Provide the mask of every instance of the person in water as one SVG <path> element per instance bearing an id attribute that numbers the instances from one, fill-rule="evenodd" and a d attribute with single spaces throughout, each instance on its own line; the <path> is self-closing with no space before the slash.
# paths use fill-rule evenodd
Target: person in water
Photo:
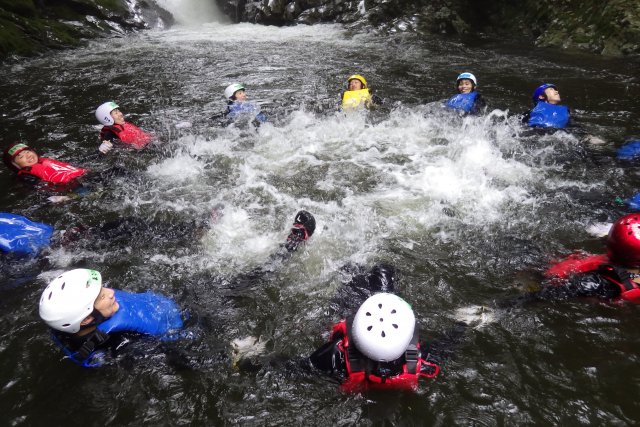
<path id="1" fill-rule="evenodd" d="M 472 73 L 464 72 L 457 76 L 455 87 L 458 93 L 449 98 L 445 104 L 448 108 L 462 112 L 466 114 L 479 115 L 486 106 L 486 102 L 482 96 L 477 90 L 477 79 Z"/>
<path id="2" fill-rule="evenodd" d="M 561 100 L 560 94 L 557 88 L 554 84 L 545 83 L 536 88 L 532 96 L 534 108 L 525 114 L 522 121 L 531 127 L 550 128 L 565 128 L 569 125 L 570 119 L 570 111 L 568 106 L 560 104 Z"/>
<path id="3" fill-rule="evenodd" d="M 50 245 L 54 229 L 51 225 L 32 221 L 23 216 L 15 214 L 0 212 L 0 251 L 7 253 L 12 253 L 30 255 L 36 255 L 43 249 Z"/>
<path id="4" fill-rule="evenodd" d="M 39 305 L 40 316 L 52 329 L 52 338 L 74 362 L 86 367 L 94 367 L 103 364 L 108 349 L 114 354 L 123 338 L 122 334 L 131 333 L 153 336 L 166 340 L 172 340 L 182 336 L 183 321 L 180 310 L 173 300 L 150 292 L 134 294 L 102 287 L 102 279 L 100 273 L 94 270 L 76 269 L 67 272 L 53 280 L 42 293 Z M 274 254 L 274 258 L 285 260 L 302 245 L 315 231 L 315 220 L 309 212 L 303 210 L 297 213 L 291 230 L 281 251 Z M 121 234 L 119 227 L 100 228 L 101 233 L 107 235 L 113 231 L 117 236 Z M 239 281 L 245 280 L 249 276 L 241 275 Z"/>
<path id="5" fill-rule="evenodd" d="M 612 302 L 625 301 L 640 303 L 640 213 L 632 213 L 619 218 L 610 228 L 606 241 L 607 254 L 589 255 L 583 252 L 570 255 L 565 259 L 552 265 L 545 273 L 548 282 L 546 286 L 531 296 L 535 299 L 548 300 L 567 299 L 573 297 L 595 297 Z"/>
<path id="6" fill-rule="evenodd" d="M 245 86 L 239 83 L 233 83 L 224 89 L 224 95 L 227 100 L 227 109 L 224 116 L 233 121 L 241 117 L 249 117 L 253 122 L 254 120 L 258 123 L 263 123 L 267 121 L 267 117 L 260 109 L 259 105 L 248 100 Z"/>
<path id="7" fill-rule="evenodd" d="M 147 146 L 153 140 L 153 136 L 145 132 L 138 127 L 126 121 L 124 116 L 115 102 L 111 101 L 102 104 L 96 109 L 95 114 L 96 119 L 103 125 L 99 136 L 101 144 L 98 149 L 101 153 L 106 154 L 112 150 L 115 143 L 119 142 L 124 146 L 130 147 L 139 150 Z"/>
<path id="8" fill-rule="evenodd" d="M 365 299 L 354 314 L 334 325 L 328 342 L 314 352 L 309 359 L 312 366 L 336 377 L 341 381 L 341 389 L 346 392 L 361 392 L 370 389 L 397 389 L 412 390 L 417 388 L 419 377 L 433 378 L 439 373 L 439 367 L 423 358 L 423 346 L 419 343 L 415 317 L 410 305 L 394 293 L 394 271 L 392 267 L 381 265 L 374 267 L 369 274 L 357 275 L 343 291 L 339 298 L 349 304 Z"/>
<path id="9" fill-rule="evenodd" d="M 112 334 L 135 333 L 173 340 L 183 326 L 182 314 L 176 303 L 170 299 L 152 292 L 132 293 L 103 287 L 101 274 L 97 270 L 85 269 L 75 269 L 66 272 L 54 279 L 44 290 L 39 301 L 39 316 L 52 329 L 52 338 L 70 359 L 84 367 L 95 367 L 103 363 L 104 352 L 99 350 L 109 347 Z"/>
<path id="10" fill-rule="evenodd" d="M 52 159 L 39 156 L 33 148 L 21 142 L 15 142 L 4 149 L 3 160 L 6 166 L 11 170 L 17 173 L 19 177 L 32 182 L 36 182 L 40 181 L 53 184 L 59 184 L 63 185 L 71 183 L 78 178 L 86 174 L 89 170 L 73 166 L 67 163 Z"/>
<path id="11" fill-rule="evenodd" d="M 347 82 L 347 89 L 342 93 L 341 102 L 341 108 L 344 110 L 351 110 L 359 108 L 363 106 L 368 109 L 373 108 L 377 106 L 382 105 L 383 101 L 381 98 L 371 93 L 366 80 L 362 75 L 355 74 L 348 77 Z"/>

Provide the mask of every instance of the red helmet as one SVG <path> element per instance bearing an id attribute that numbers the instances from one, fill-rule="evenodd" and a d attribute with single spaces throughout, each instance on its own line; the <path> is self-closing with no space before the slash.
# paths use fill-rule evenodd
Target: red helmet
<path id="1" fill-rule="evenodd" d="M 633 268 L 640 267 L 640 213 L 635 213 L 624 216 L 616 221 L 610 229 L 607 242 L 608 255 L 611 261 L 626 267 Z"/>

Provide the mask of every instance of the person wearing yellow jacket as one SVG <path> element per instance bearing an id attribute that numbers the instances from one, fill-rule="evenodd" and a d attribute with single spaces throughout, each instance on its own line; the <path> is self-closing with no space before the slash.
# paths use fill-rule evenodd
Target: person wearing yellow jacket
<path id="1" fill-rule="evenodd" d="M 341 102 L 341 108 L 344 110 L 352 110 L 364 107 L 368 109 L 381 105 L 383 101 L 381 98 L 371 93 L 366 80 L 362 75 L 355 74 L 348 77 L 347 82 L 347 89 L 342 93 Z"/>

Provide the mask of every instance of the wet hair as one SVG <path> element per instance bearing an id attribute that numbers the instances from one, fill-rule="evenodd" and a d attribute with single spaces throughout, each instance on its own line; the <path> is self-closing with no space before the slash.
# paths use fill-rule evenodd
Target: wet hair
<path id="1" fill-rule="evenodd" d="M 37 154 L 36 150 L 29 146 L 21 142 L 17 141 L 6 147 L 3 153 L 3 161 L 8 168 L 16 173 L 21 169 L 15 165 L 13 161 L 14 157 L 20 152 L 24 150 L 28 150 L 32 151 Z"/>

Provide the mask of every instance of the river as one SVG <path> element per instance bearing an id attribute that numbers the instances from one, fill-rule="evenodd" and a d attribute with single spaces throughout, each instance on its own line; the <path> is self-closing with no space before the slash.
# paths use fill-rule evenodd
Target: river
<path id="1" fill-rule="evenodd" d="M 506 41 L 473 40 L 466 43 L 400 33 L 389 36 L 354 33 L 338 25 L 275 27 L 210 23 L 89 42 L 85 47 L 1 65 L 0 103 L 5 130 L 4 145 L 21 138 L 41 153 L 95 170 L 117 167 L 124 171 L 94 185 L 90 194 L 63 204 L 49 204 L 48 194 L 21 183 L 6 170 L 0 173 L 2 210 L 52 224 L 59 230 L 131 217 L 168 225 L 201 221 L 217 214 L 203 238 L 190 240 L 145 229 L 134 239 L 55 247 L 36 260 L 5 261 L 0 279 L 0 411 L 5 425 L 627 425 L 640 420 L 639 377 L 634 374 L 640 355 L 637 307 L 583 300 L 530 304 L 495 310 L 492 323 L 470 329 L 452 346 L 436 380 L 423 380 L 417 393 L 342 394 L 334 381 L 306 370 L 299 362 L 327 339 L 331 324 L 339 320 L 340 308 L 334 297 L 346 276 L 344 266 L 390 263 L 398 269 L 397 292 L 412 304 L 424 341 L 437 340 L 456 326 L 458 309 L 510 299 L 536 287 L 549 260 L 580 248 L 602 253 L 602 242 L 585 231 L 595 222 L 609 222 L 627 211 L 613 201 L 638 191 L 638 167 L 616 161 L 615 150 L 627 140 L 640 137 L 638 59 L 612 59 L 530 48 Z M 64 359 L 39 318 L 37 302 L 49 279 L 75 266 L 96 268 L 111 287 L 137 292 L 152 290 L 173 297 L 189 314 L 193 339 L 170 342 L 147 340 L 131 344 L 114 363 L 87 371 Z M 158 145 L 141 153 L 118 151 L 104 159 L 97 155 L 98 131 L 93 113 L 98 104 L 114 99 L 130 121 L 158 134 Z M 532 90 L 545 80 L 557 84 L 579 128 L 570 132 L 532 133 L 521 125 L 518 115 L 529 109 Z M 249 286 L 236 285 L 234 277 L 264 265 L 288 233 L 294 214 L 303 208 L 315 214 L 318 229 L 301 251 Z M 257 129 L 250 126 L 220 127 L 214 117 L 225 108 L 222 90 L 233 81 L 245 82 L 249 98 L 259 102 L 270 121 Z M 490 108 L 485 116 L 461 118 L 442 110 L 441 101 L 452 94 L 455 77 L 461 71 L 474 71 Z M 348 74 L 362 73 L 387 106 L 370 114 L 337 112 L 336 107 Z M 265 348 L 247 368 L 232 365 L 232 341 L 257 336 Z M 585 141 L 590 134 L 606 142 L 598 146 Z"/>

